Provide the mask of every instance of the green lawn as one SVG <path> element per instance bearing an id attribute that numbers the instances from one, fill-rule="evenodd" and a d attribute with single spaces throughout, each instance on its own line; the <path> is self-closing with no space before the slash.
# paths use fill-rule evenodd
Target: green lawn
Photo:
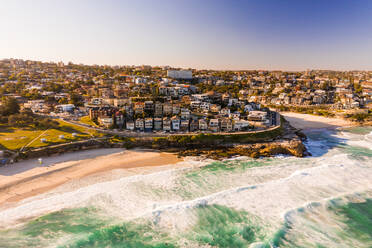
<path id="1" fill-rule="evenodd" d="M 79 121 L 80 122 L 84 124 L 85 124 L 95 127 L 99 127 L 96 123 L 91 120 L 89 116 L 83 116 L 85 117 L 81 117 Z"/>
<path id="2" fill-rule="evenodd" d="M 63 143 L 91 138 L 92 136 L 97 137 L 103 136 L 99 133 L 97 131 L 86 128 L 68 123 L 61 120 L 57 120 L 60 124 L 59 129 L 50 129 L 43 133 L 46 130 L 41 130 L 30 127 L 20 128 L 16 128 L 0 125 L 0 149 L 18 150 L 29 143 L 28 148 L 34 148 L 46 146 L 54 144 Z M 75 138 L 71 135 L 76 132 L 77 136 Z M 46 139 L 45 143 L 41 142 L 42 138 Z M 64 135 L 63 139 L 58 138 L 60 135 Z M 35 140 L 30 144 L 29 144 L 34 138 Z M 39 137 L 37 136 L 42 135 Z"/>

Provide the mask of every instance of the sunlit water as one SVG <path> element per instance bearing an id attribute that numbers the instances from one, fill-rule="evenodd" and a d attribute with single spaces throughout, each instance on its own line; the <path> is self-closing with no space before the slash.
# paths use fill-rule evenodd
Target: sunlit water
<path id="1" fill-rule="evenodd" d="M 227 160 L 222 162 L 189 160 L 180 164 L 179 169 L 170 169 L 150 174 L 119 178 L 93 183 L 88 186 L 86 182 L 71 182 L 50 193 L 28 199 L 11 208 L 0 211 L 0 247 L 256 247 L 372 247 L 372 128 L 353 128 L 339 131 L 314 130 L 306 134 L 309 138 L 306 144 L 313 156 L 305 158 L 281 156 L 273 158 L 252 159 L 243 157 Z"/>

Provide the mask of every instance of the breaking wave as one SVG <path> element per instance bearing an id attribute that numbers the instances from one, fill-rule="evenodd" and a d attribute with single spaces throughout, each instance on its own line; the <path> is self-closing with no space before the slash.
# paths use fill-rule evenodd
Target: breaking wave
<path id="1" fill-rule="evenodd" d="M 372 150 L 371 131 L 358 128 L 338 131 L 319 130 L 308 133 L 307 148 L 314 156 L 305 158 L 283 157 L 256 159 L 240 157 L 223 161 L 207 161 L 187 160 L 175 169 L 167 169 L 151 174 L 126 177 L 104 182 L 99 182 L 83 187 L 71 187 L 67 184 L 55 191 L 22 201 L 17 206 L 0 211 L 0 246 L 9 247 L 162 247 L 246 247 L 250 246 L 317 247 L 333 247 L 341 238 L 345 238 L 344 247 L 354 242 L 362 247 L 368 247 L 363 223 L 358 223 L 358 216 L 370 216 L 363 212 L 370 203 L 372 184 Z M 338 234 L 337 230 L 331 228 L 335 225 L 347 227 L 355 231 L 355 235 Z M 357 218 L 347 214 L 359 210 Z M 14 228 L 4 228 L 16 224 Z"/>

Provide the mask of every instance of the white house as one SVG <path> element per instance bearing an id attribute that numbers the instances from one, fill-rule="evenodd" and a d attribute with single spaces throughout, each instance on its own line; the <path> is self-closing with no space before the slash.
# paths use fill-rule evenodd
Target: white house
<path id="1" fill-rule="evenodd" d="M 233 128 L 235 131 L 239 131 L 249 127 L 249 122 L 245 120 L 236 120 L 235 122 L 234 120 Z"/>
<path id="2" fill-rule="evenodd" d="M 172 125 L 172 130 L 175 131 L 179 131 L 180 127 L 180 119 L 177 117 L 173 117 L 171 121 Z"/>
<path id="3" fill-rule="evenodd" d="M 126 124 L 126 129 L 129 130 L 133 131 L 135 129 L 135 125 L 133 121 L 127 121 Z"/>
<path id="4" fill-rule="evenodd" d="M 142 131 L 144 130 L 144 120 L 142 119 L 136 119 L 135 124 L 136 129 Z"/>
<path id="5" fill-rule="evenodd" d="M 202 119 L 200 119 L 199 122 L 199 130 L 204 131 L 208 129 L 208 124 L 206 120 Z"/>
<path id="6" fill-rule="evenodd" d="M 62 104 L 64 105 L 59 105 L 55 106 L 55 109 L 60 112 L 71 112 L 73 111 L 75 107 L 74 104 Z"/>

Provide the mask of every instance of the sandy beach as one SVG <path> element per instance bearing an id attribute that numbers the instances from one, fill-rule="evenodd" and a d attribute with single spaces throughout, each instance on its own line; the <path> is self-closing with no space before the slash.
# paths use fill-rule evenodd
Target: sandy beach
<path id="1" fill-rule="evenodd" d="M 355 125 L 354 123 L 343 119 L 337 118 L 328 118 L 326 117 L 313 115 L 297 113 L 289 112 L 281 112 L 280 114 L 285 117 L 286 120 L 289 121 L 292 126 L 298 129 L 308 130 L 311 129 L 316 129 L 325 128 L 332 129 L 340 127 L 346 127 Z"/>
<path id="2" fill-rule="evenodd" d="M 24 161 L 11 165 L 0 168 L 0 206 L 11 204 L 20 200 L 50 191 L 61 185 L 74 180 L 90 177 L 102 177 L 102 173 L 106 173 L 118 169 L 130 169 L 132 174 L 138 174 L 144 172 L 140 168 L 175 164 L 181 161 L 176 155 L 147 150 L 125 150 L 118 148 L 113 149 L 99 149 L 68 153 L 56 156 L 42 158 L 44 162 L 40 165 L 38 159 L 33 159 Z M 297 113 L 286 112 L 281 113 L 295 128 L 307 130 L 309 129 L 332 128 L 351 126 L 352 123 L 341 119 L 324 117 Z"/>
<path id="3" fill-rule="evenodd" d="M 68 153 L 54 157 L 44 158 L 42 166 L 39 164 L 37 159 L 24 161 L 0 168 L 0 205 L 9 204 L 33 196 L 50 191 L 60 185 L 72 180 L 77 180 L 92 175 L 110 171 L 117 169 L 125 169 L 145 167 L 158 166 L 170 164 L 174 164 L 182 160 L 176 156 L 177 155 L 147 150 L 135 150 L 111 149 L 98 149 L 79 152 Z"/>
<path id="4" fill-rule="evenodd" d="M 143 167 L 147 168 L 157 166 L 161 170 L 163 165 L 175 164 L 183 160 L 172 154 L 159 152 L 148 150 L 125 150 L 118 148 L 112 149 L 100 149 L 68 153 L 56 156 L 42 158 L 44 162 L 40 165 L 37 159 L 26 160 L 18 163 L 0 168 L 0 206 L 5 206 L 33 196 L 48 192 L 67 182 L 89 177 L 95 177 L 95 181 L 100 178 L 104 178 L 103 173 L 114 172 L 115 169 L 125 169 L 130 174 L 140 174 L 144 172 Z M 353 125 L 353 123 L 341 119 L 324 117 L 304 114 L 286 112 L 281 114 L 296 128 L 307 130 L 311 129 L 344 127 Z"/>

